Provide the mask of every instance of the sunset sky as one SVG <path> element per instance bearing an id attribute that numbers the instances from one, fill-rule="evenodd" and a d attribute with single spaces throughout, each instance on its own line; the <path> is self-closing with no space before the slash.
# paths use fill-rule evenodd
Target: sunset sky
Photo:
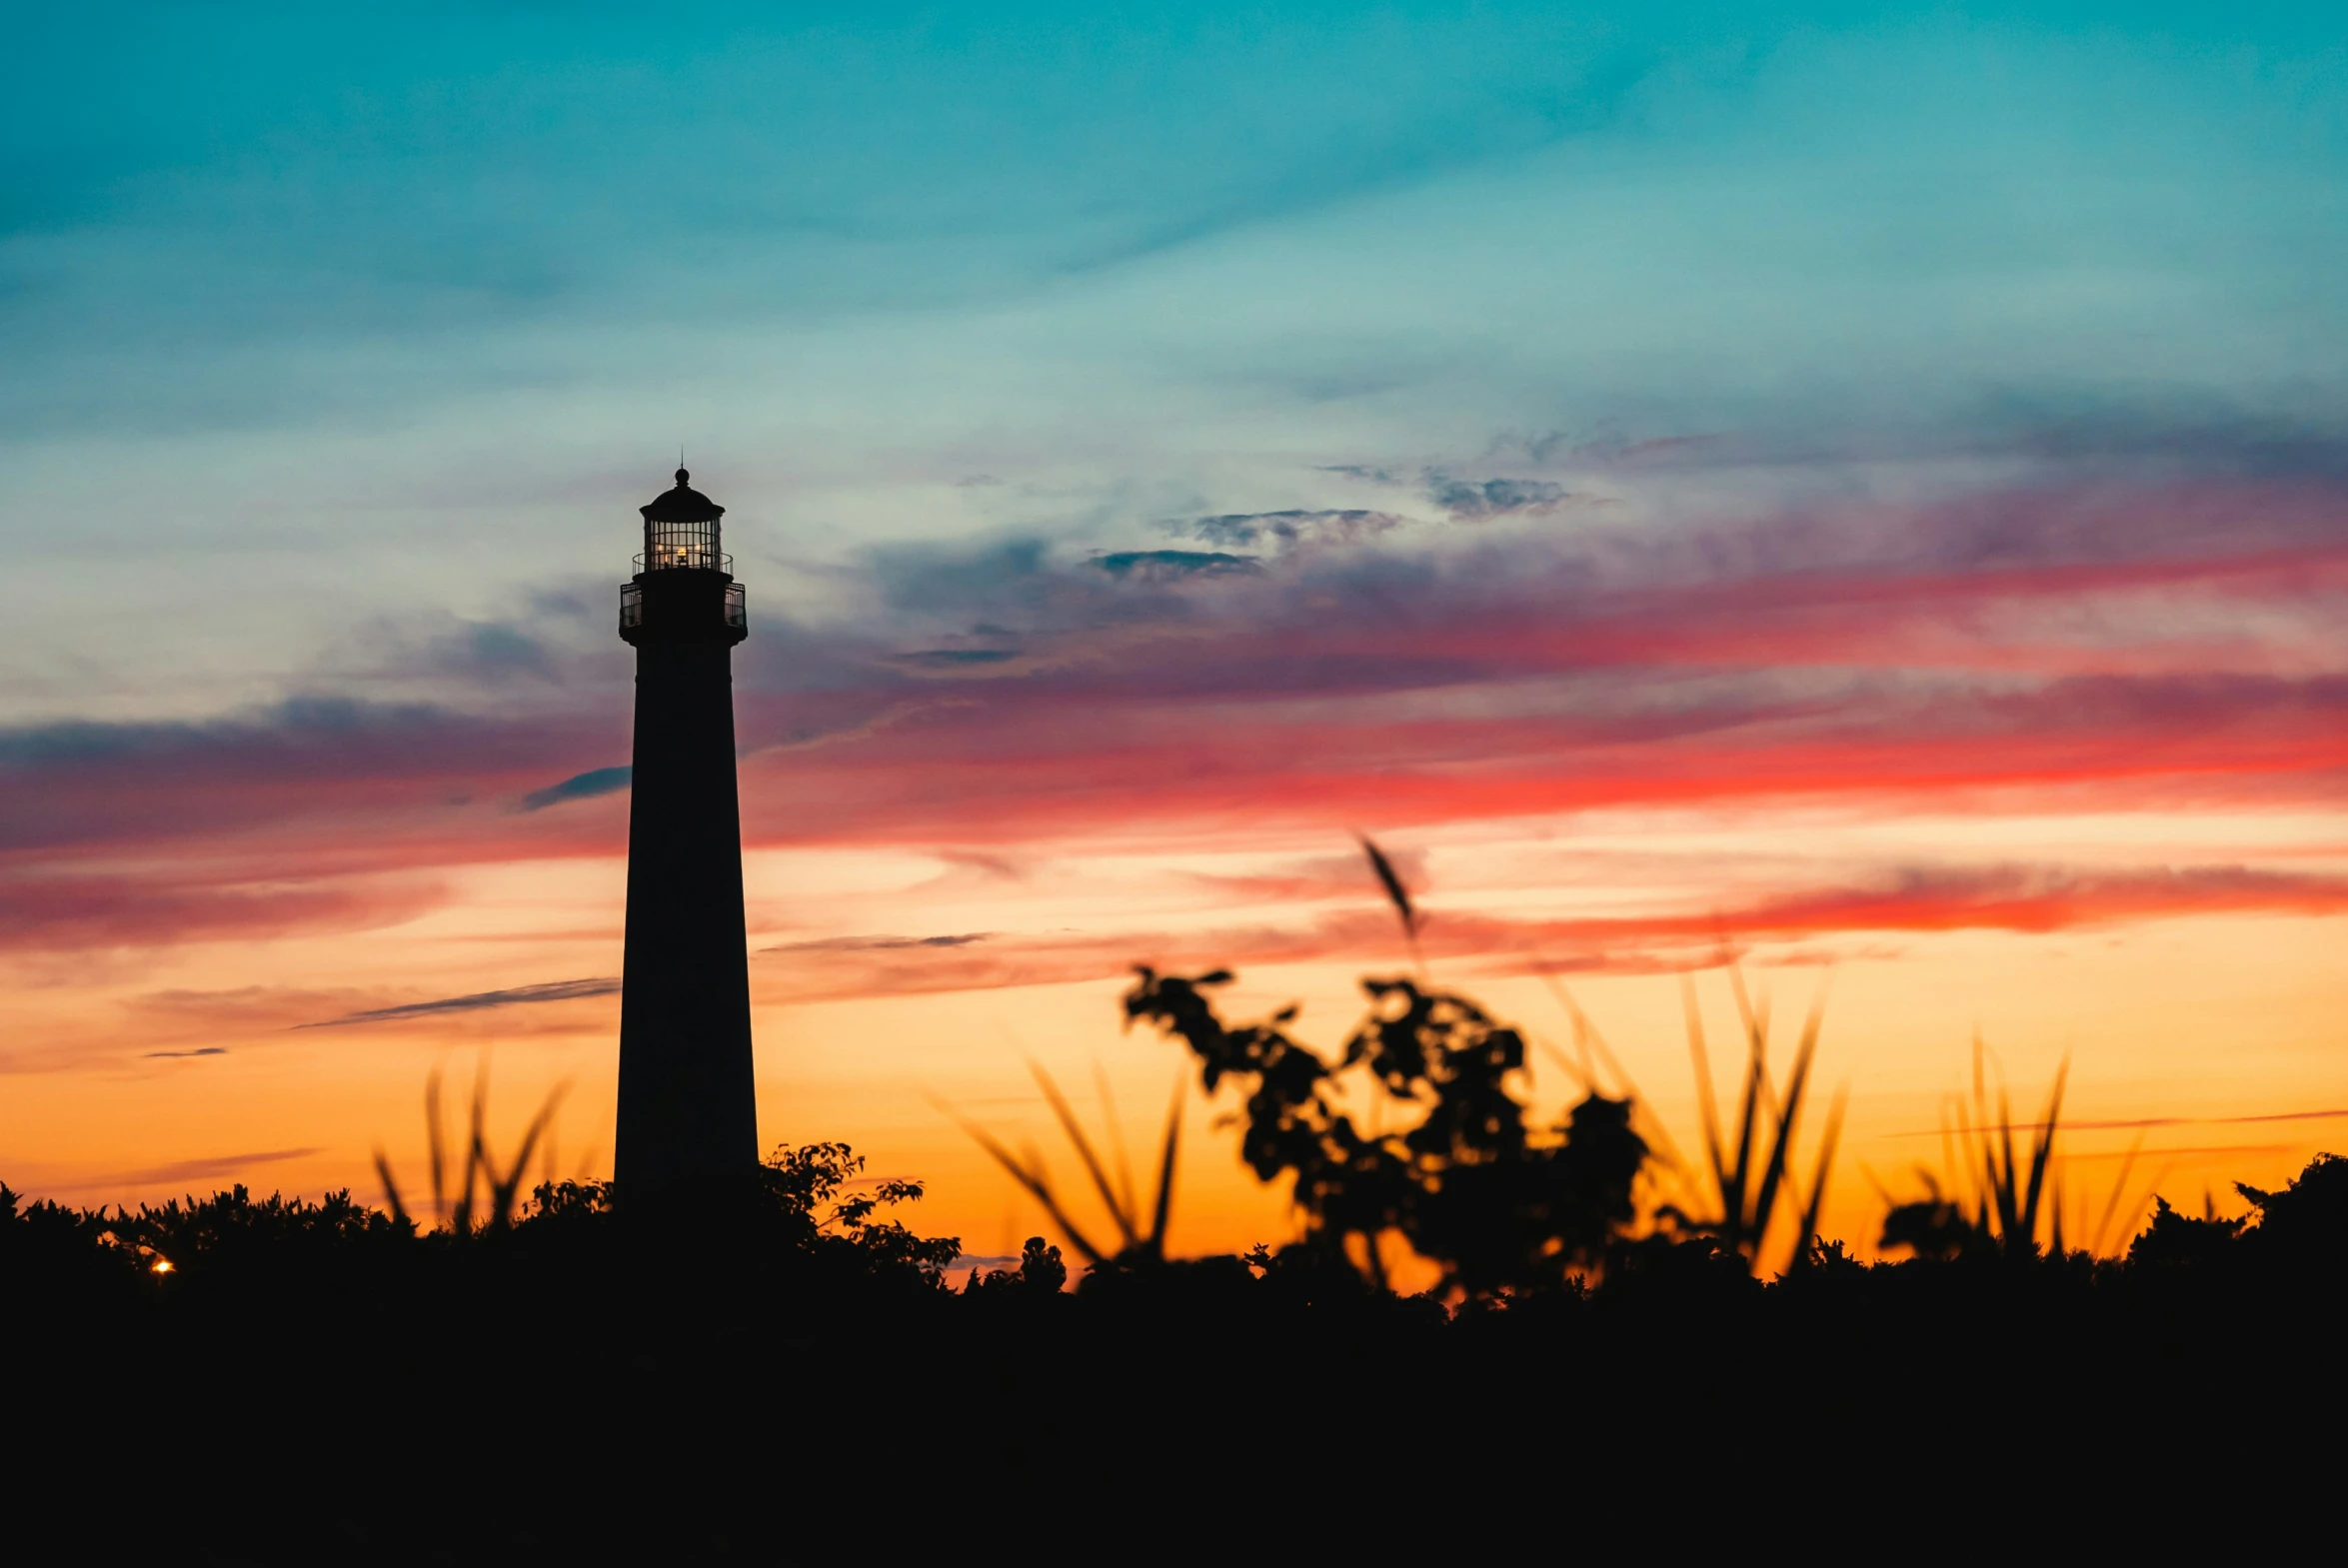
<path id="1" fill-rule="evenodd" d="M 1561 983 L 1684 1148 L 1696 1142 L 1679 976 L 1691 973 L 1720 1062 L 1736 1024 L 1725 962 L 1773 1000 L 1782 1047 L 1823 994 L 1822 1075 L 1851 1105 L 1828 1228 L 1863 1241 L 1969 1081 L 1975 1033 L 2027 1112 L 2068 1058 L 2070 1200 L 2099 1206 L 2138 1137 L 2130 1200 L 2277 1180 L 2348 1133 L 2348 49 L 2325 8 L 1571 6 L 1116 8 L 55 7 L 14 17 L 0 77 L 0 519 L 10 563 L 0 705 L 0 1179 L 77 1203 L 250 1185 L 375 1193 L 374 1146 L 421 1186 L 425 1077 L 491 1061 L 498 1138 L 562 1083 L 561 1171 L 610 1170 L 633 659 L 614 627 L 644 505 L 684 459 L 726 513 L 753 633 L 735 657 L 763 1141 L 842 1138 L 932 1190 L 915 1223 L 992 1256 L 1042 1225 L 940 1105 L 1070 1162 L 1026 1066 L 1040 1060 L 1100 1119 L 1097 1067 L 1136 1154 L 1156 1136 L 1179 1053 L 1117 1022 L 1131 964 L 1236 968 L 1235 1012 L 1304 1001 L 1303 1036 L 1333 1048 L 1358 1014 L 1354 977 L 1411 962 L 1353 837 L 1379 840 L 1424 902 L 1428 967 L 1574 1057 Z M 1284 1238 L 1289 1223 L 1194 1101 L 1174 1240 L 1193 1252 Z M 1570 1079 L 1543 1054 L 1529 1089 L 1548 1114 Z"/>

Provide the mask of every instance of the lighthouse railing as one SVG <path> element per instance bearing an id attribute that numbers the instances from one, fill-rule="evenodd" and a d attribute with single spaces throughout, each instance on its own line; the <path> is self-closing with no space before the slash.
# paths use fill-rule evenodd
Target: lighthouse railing
<path id="1" fill-rule="evenodd" d="M 631 582 L 621 585 L 620 615 L 619 624 L 623 632 L 643 626 L 643 591 L 640 583 Z M 728 583 L 724 595 L 724 624 L 731 629 L 747 630 L 746 590 L 742 583 Z"/>
<path id="2" fill-rule="evenodd" d="M 711 570 L 732 574 L 735 559 L 729 554 L 699 545 L 680 545 L 660 548 L 647 555 L 633 557 L 633 569 L 638 575 L 648 571 L 681 569 Z"/>

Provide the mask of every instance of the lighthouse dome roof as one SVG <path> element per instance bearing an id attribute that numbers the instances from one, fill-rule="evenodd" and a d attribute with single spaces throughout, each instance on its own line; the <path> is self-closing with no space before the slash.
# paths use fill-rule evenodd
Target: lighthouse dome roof
<path id="1" fill-rule="evenodd" d="M 676 485 L 639 510 L 648 522 L 712 522 L 720 518 L 726 509 L 689 486 L 689 471 L 681 466 L 676 472 Z"/>

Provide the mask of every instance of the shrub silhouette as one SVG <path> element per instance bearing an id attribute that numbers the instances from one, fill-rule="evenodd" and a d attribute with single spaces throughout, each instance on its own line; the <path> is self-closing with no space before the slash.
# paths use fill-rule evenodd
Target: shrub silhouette
<path id="1" fill-rule="evenodd" d="M 974 1268 L 966 1281 L 965 1294 L 985 1293 L 998 1297 L 1017 1295 L 1024 1298 L 1056 1297 L 1066 1288 L 1068 1269 L 1058 1246 L 1049 1244 L 1044 1236 L 1029 1237 L 1023 1247 L 1020 1265 L 1016 1270 L 983 1270 Z"/>
<path id="2" fill-rule="evenodd" d="M 2256 1207 L 2259 1219 L 2247 1237 L 2257 1255 L 2274 1263 L 2338 1271 L 2348 1267 L 2348 1158 L 2327 1153 L 2319 1155 L 2280 1191 L 2270 1192 L 2236 1182 L 2236 1190 Z"/>
<path id="3" fill-rule="evenodd" d="M 1225 1025 L 1206 992 L 1232 979 L 1226 970 L 1186 978 L 1144 968 L 1124 1004 L 1128 1019 L 1150 1021 L 1190 1050 L 1209 1095 L 1227 1078 L 1243 1084 L 1242 1158 L 1261 1180 L 1287 1178 L 1306 1233 L 1297 1245 L 1324 1258 L 1353 1257 L 1375 1285 L 1384 1285 L 1383 1238 L 1392 1233 L 1442 1268 L 1441 1288 L 1474 1294 L 1561 1287 L 1572 1270 L 1591 1268 L 1634 1217 L 1631 1187 L 1647 1155 L 1646 1143 L 1630 1128 L 1630 1103 L 1590 1092 L 1554 1127 L 1531 1127 L 1504 1079 L 1524 1066 L 1524 1039 L 1465 998 L 1402 978 L 1363 980 L 1371 1008 L 1333 1068 L 1285 1032 L 1293 1006 L 1260 1023 Z M 1423 1114 L 1407 1131 L 1366 1133 L 1336 1103 L 1340 1075 L 1356 1067 L 1378 1095 Z"/>
<path id="4" fill-rule="evenodd" d="M 2139 1268 L 2182 1268 L 2211 1269 L 2224 1265 L 2232 1256 L 2248 1218 L 2221 1218 L 2210 1212 L 2197 1219 L 2178 1212 L 2162 1197 L 2155 1196 L 2155 1211 L 2146 1228 L 2133 1239 L 2125 1256 L 2129 1265 Z"/>

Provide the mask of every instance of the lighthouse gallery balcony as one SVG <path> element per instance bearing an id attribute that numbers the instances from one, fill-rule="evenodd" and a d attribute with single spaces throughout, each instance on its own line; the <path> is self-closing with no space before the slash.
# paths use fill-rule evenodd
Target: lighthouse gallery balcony
<path id="1" fill-rule="evenodd" d="M 641 630 L 645 625 L 645 586 L 642 580 L 645 570 L 642 557 L 637 559 L 639 578 L 621 586 L 619 629 L 624 637 L 631 632 Z M 747 634 L 746 598 L 744 585 L 730 580 L 731 557 L 720 557 L 725 565 L 714 570 L 730 575 L 722 588 L 722 624 L 730 633 Z"/>

